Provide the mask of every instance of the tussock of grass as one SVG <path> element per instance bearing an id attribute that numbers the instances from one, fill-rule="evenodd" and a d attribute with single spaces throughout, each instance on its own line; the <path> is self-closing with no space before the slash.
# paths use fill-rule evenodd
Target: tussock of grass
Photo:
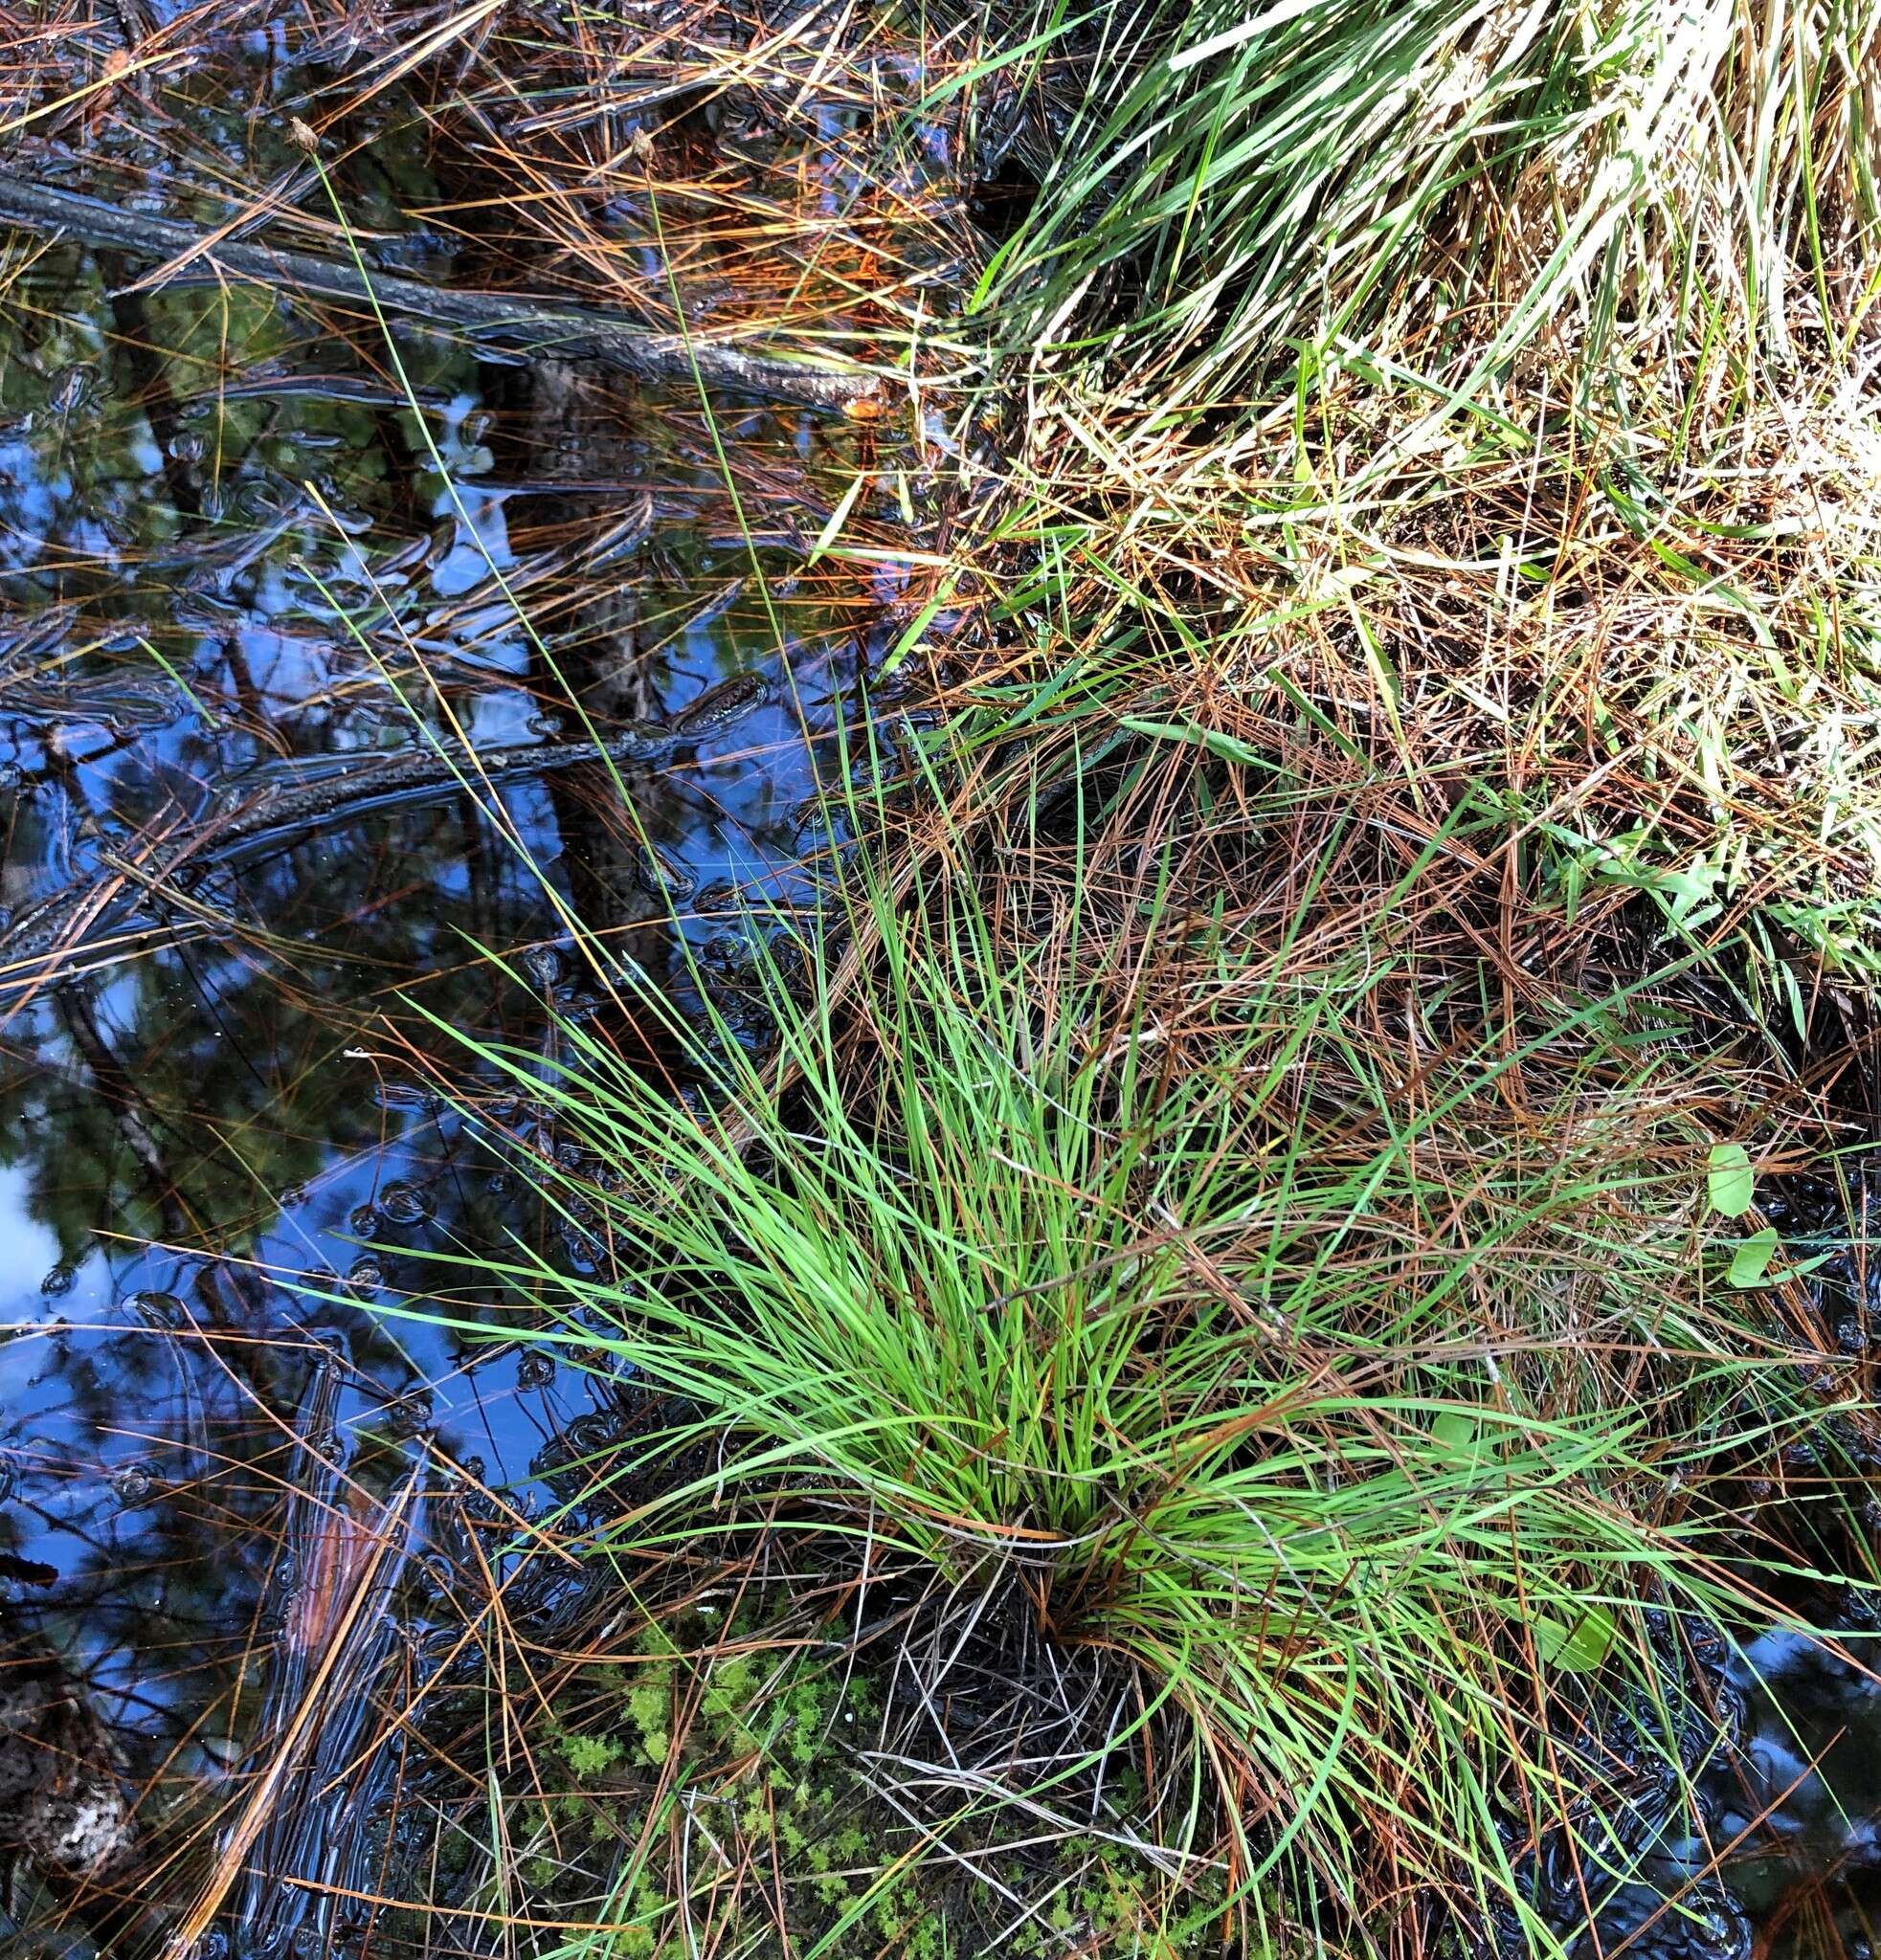
<path id="1" fill-rule="evenodd" d="M 1199 898 L 1232 825 L 1217 821 L 1199 846 L 1110 886 L 1009 877 L 989 905 L 963 880 L 931 882 L 894 908 L 880 952 L 837 1008 L 816 954 L 807 1007 L 770 982 L 800 1086 L 780 1101 L 766 1065 L 738 1058 L 725 1117 L 697 1119 L 581 1026 L 564 1029 L 563 1066 L 491 1054 L 553 1112 L 557 1134 L 626 1179 L 559 1178 L 571 1210 L 598 1212 L 616 1278 L 571 1285 L 590 1345 L 625 1358 L 691 1411 L 664 1446 L 715 1445 L 713 1467 L 636 1511 L 627 1541 L 680 1544 L 736 1516 L 924 1565 L 965 1595 L 1014 1584 L 1052 1645 L 1099 1653 L 1181 1709 L 1222 1803 L 1215 1824 L 1250 1924 L 1321 1905 L 1362 1941 L 1372 1900 L 1406 1871 L 1465 1912 L 1512 1887 L 1493 1818 L 1556 1813 L 1559 1705 L 1588 1667 L 1653 1678 L 1647 1609 L 1758 1613 L 1741 1516 L 1706 1492 L 1712 1480 L 1768 1460 L 1814 1420 L 1786 1348 L 1719 1281 L 1725 1236 L 1705 1211 L 1703 1166 L 1721 1077 L 1669 1000 L 1674 978 L 1504 1002 L 1431 985 L 1395 946 L 1394 914 L 1424 866 L 1381 888 L 1364 937 L 1328 898 L 1342 858 L 1330 847 L 1291 902 Z M 1243 838 L 1243 890 L 1291 861 L 1259 854 L 1259 832 Z M 524 1261 L 512 1277 L 533 1292 L 551 1277 Z"/>
<path id="2" fill-rule="evenodd" d="M 1077 18 L 924 17 L 918 75 L 939 122 L 883 114 L 878 46 L 817 42 L 857 167 L 885 173 L 926 128 L 969 145 L 995 102 L 1043 184 L 1003 241 L 947 210 L 919 234 L 978 256 L 977 286 L 949 318 L 943 279 L 884 275 L 879 310 L 793 316 L 804 332 L 908 358 L 950 512 L 900 594 L 907 615 L 978 659 L 933 761 L 935 801 L 995 753 L 1013 766 L 897 855 L 882 810 L 853 827 L 891 841 L 792 943 L 758 948 L 754 989 L 776 1045 L 755 1058 L 713 1007 L 689 1026 L 593 947 L 594 963 L 711 1092 L 679 1102 L 586 1021 L 558 1029 L 557 1061 L 484 1049 L 577 1149 L 540 1174 L 608 1257 L 586 1281 L 518 1255 L 506 1278 L 569 1303 L 568 1342 L 626 1358 L 682 1409 L 659 1445 L 621 1453 L 619 1551 L 688 1561 L 722 1535 L 799 1544 L 858 1587 L 886 1559 L 959 1624 L 1028 1624 L 1023 1669 L 1108 1671 L 1047 1748 L 1013 1749 L 985 1786 L 1016 1808 L 1134 1751 L 1197 1796 L 1158 1817 L 1167 1896 L 1149 1923 L 1255 1947 L 1424 1951 L 1461 1927 L 1546 1949 L 1577 1931 L 1535 1908 L 1521 1874 L 1656 1775 L 1692 1811 L 1679 1630 L 1776 1613 L 1806 1567 L 1785 1447 L 1805 1442 L 1827 1490 L 1871 1417 L 1788 1244 L 1733 1276 L 1741 1224 L 1707 1208 L 1709 1151 L 1739 1142 L 1770 1183 L 1857 1141 L 1867 991 L 1881 970 L 1877 750 L 1876 6 L 1396 4 L 1243 8 L 1106 7 Z M 856 235 L 678 183 L 734 251 L 740 212 L 861 280 Z M 710 51 L 685 85 L 773 101 L 808 85 L 795 50 Z"/>

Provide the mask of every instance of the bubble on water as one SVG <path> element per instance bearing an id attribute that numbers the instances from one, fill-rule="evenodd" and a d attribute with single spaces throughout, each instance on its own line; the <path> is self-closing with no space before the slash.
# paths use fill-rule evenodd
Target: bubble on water
<path id="1" fill-rule="evenodd" d="M 606 1248 L 595 1235 L 571 1224 L 563 1226 L 562 1236 L 571 1267 L 579 1277 L 592 1277 L 599 1273 L 607 1262 L 608 1256 Z"/>
<path id="2" fill-rule="evenodd" d="M 310 1454 L 330 1464 L 344 1463 L 344 1445 L 340 1431 L 335 1426 L 327 1425 L 308 1431 L 302 1439 L 305 1448 Z"/>
<path id="3" fill-rule="evenodd" d="M 370 1204 L 361 1204 L 350 1213 L 347 1219 L 347 1230 L 355 1237 L 370 1240 L 376 1236 L 383 1221 L 380 1213 L 376 1207 Z"/>
<path id="4" fill-rule="evenodd" d="M 515 1179 L 509 1171 L 498 1170 L 490 1174 L 486 1183 L 486 1189 L 492 1196 L 500 1197 L 506 1196 L 513 1190 Z"/>
<path id="5" fill-rule="evenodd" d="M 386 1186 L 380 1194 L 378 1208 L 383 1218 L 397 1226 L 407 1226 L 418 1223 L 430 1217 L 435 1208 L 434 1200 L 428 1192 L 409 1182 L 399 1181 Z"/>
<path id="6" fill-rule="evenodd" d="M 369 1257 L 363 1257 L 354 1262 L 348 1271 L 347 1281 L 351 1290 L 358 1294 L 369 1296 L 375 1294 L 383 1285 L 383 1271 L 378 1259 Z"/>
<path id="7" fill-rule="evenodd" d="M 427 1391 L 414 1391 L 387 1404 L 383 1414 L 387 1429 L 394 1437 L 407 1438 L 414 1437 L 430 1427 L 433 1421 L 433 1398 Z"/>
<path id="8" fill-rule="evenodd" d="M 636 882 L 651 896 L 680 903 L 691 898 L 697 887 L 697 880 L 687 869 L 659 853 L 650 843 L 642 843 L 635 853 L 633 862 Z"/>
<path id="9" fill-rule="evenodd" d="M 598 1454 L 622 1441 L 628 1427 L 625 1417 L 617 1412 L 596 1412 L 574 1419 L 563 1434 L 569 1455 L 585 1457 Z"/>
<path id="10" fill-rule="evenodd" d="M 567 961 L 561 950 L 554 946 L 537 946 L 527 948 L 523 955 L 523 964 L 534 982 L 546 991 L 550 991 L 562 983 L 567 974 Z"/>
<path id="11" fill-rule="evenodd" d="M 580 1171 L 585 1161 L 585 1154 L 579 1145 L 570 1141 L 564 1141 L 556 1146 L 554 1152 L 555 1161 L 562 1169 L 572 1171 Z"/>
<path id="12" fill-rule="evenodd" d="M 730 930 L 722 930 L 711 935 L 701 949 L 701 960 L 710 969 L 728 977 L 748 973 L 756 962 L 754 950 L 746 935 Z"/>
<path id="13" fill-rule="evenodd" d="M 49 1297 L 61 1297 L 70 1292 L 75 1284 L 78 1277 L 78 1269 L 75 1263 L 61 1261 L 47 1272 L 40 1284 L 41 1293 Z"/>
<path id="14" fill-rule="evenodd" d="M 229 1960 L 230 1949 L 228 1937 L 220 1928 L 213 1928 L 198 1936 L 189 1949 L 189 1960 Z"/>
<path id="15" fill-rule="evenodd" d="M 277 1196 L 277 1205 L 280 1211 L 287 1212 L 299 1209 L 306 1203 L 308 1195 L 307 1190 L 303 1185 L 296 1184 L 283 1189 Z"/>
<path id="16" fill-rule="evenodd" d="M 434 1090 L 422 1082 L 395 1080 L 380 1080 L 376 1086 L 376 1098 L 382 1107 L 414 1109 L 429 1114 L 438 1106 L 438 1098 Z"/>
<path id="17" fill-rule="evenodd" d="M 519 1358 L 517 1371 L 519 1388 L 529 1391 L 542 1390 L 551 1386 L 557 1371 L 555 1359 L 545 1351 L 533 1348 L 525 1351 Z"/>
<path id="18" fill-rule="evenodd" d="M 149 1497 L 157 1487 L 157 1479 L 148 1467 L 140 1463 L 123 1465 L 111 1475 L 110 1482 L 114 1495 L 122 1504 L 131 1505 L 141 1503 Z"/>
<path id="19" fill-rule="evenodd" d="M 173 1293 L 146 1289 L 133 1296 L 131 1303 L 134 1311 L 147 1325 L 160 1330 L 172 1330 L 182 1327 L 188 1320 L 187 1307 L 181 1298 Z"/>

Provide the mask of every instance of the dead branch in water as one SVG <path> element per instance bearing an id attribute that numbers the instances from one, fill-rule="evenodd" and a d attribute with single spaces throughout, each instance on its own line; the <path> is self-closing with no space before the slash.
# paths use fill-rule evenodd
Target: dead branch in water
<path id="1" fill-rule="evenodd" d="M 99 199 L 0 173 L 0 221 L 47 236 L 69 238 L 147 258 L 185 257 L 208 270 L 278 288 L 290 298 L 306 293 L 360 302 L 468 331 L 515 349 L 604 361 L 648 382 L 691 387 L 696 373 L 705 384 L 760 397 L 820 406 L 840 406 L 879 393 L 880 378 L 860 369 L 823 368 L 805 361 L 748 353 L 736 347 L 653 332 L 635 323 L 578 306 L 553 305 L 501 294 L 450 290 L 389 273 L 364 272 L 311 254 L 200 234 L 187 224 L 144 212 L 124 212 Z"/>

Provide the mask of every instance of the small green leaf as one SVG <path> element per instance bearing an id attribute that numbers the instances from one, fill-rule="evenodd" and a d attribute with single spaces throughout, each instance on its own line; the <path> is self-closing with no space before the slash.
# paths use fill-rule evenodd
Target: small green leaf
<path id="1" fill-rule="evenodd" d="M 1738 1243 L 1731 1261 L 1727 1276 L 1730 1285 L 1741 1288 L 1751 1288 L 1765 1283 L 1765 1274 L 1780 1245 L 1780 1235 L 1775 1227 L 1767 1226 Z"/>
<path id="2" fill-rule="evenodd" d="M 1474 1456 L 1479 1449 L 1482 1434 L 1482 1424 L 1466 1411 L 1444 1410 L 1438 1414 L 1432 1424 L 1432 1438 L 1446 1450 Z"/>
<path id="3" fill-rule="evenodd" d="M 1589 1606 L 1572 1626 L 1551 1616 L 1537 1615 L 1532 1622 L 1537 1657 L 1544 1662 L 1571 1672 L 1591 1672 L 1604 1660 L 1614 1642 L 1617 1629 L 1612 1615 L 1603 1606 Z"/>
<path id="4" fill-rule="evenodd" d="M 815 566 L 834 543 L 866 481 L 867 472 L 858 472 L 829 516 L 804 562 L 805 570 Z"/>
<path id="5" fill-rule="evenodd" d="M 1738 1217 L 1749 1210 L 1754 1200 L 1755 1180 L 1748 1152 L 1740 1143 L 1723 1143 L 1713 1146 L 1708 1158 L 1708 1195 L 1712 1210 L 1726 1217 Z"/>

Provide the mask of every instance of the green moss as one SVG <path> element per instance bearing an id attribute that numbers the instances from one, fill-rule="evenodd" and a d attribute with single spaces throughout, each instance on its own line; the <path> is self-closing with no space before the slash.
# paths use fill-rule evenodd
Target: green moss
<path id="1" fill-rule="evenodd" d="M 557 1746 L 579 1780 L 611 1778 L 616 1786 L 558 1796 L 554 1809 L 578 1813 L 616 1860 L 631 1845 L 646 1863 L 604 1916 L 614 1930 L 582 1960 L 634 1960 L 677 1948 L 683 1912 L 716 1940 L 761 1960 L 786 1951 L 776 1928 L 780 1901 L 791 1952 L 818 1950 L 819 1960 L 949 1960 L 1018 1915 L 1008 1900 L 987 1896 L 961 1925 L 962 1866 L 871 1788 L 850 1740 L 872 1732 L 880 1704 L 877 1686 L 840 1651 L 764 1645 L 764 1624 L 754 1617 L 727 1626 L 705 1622 L 648 1628 L 629 1668 L 589 1670 L 567 1696 L 582 1722 L 566 1721 Z M 1200 1956 L 1219 1948 L 1220 1887 L 1172 1898 L 1164 1876 L 1123 1847 L 1091 1836 L 1041 1843 L 1036 1815 L 986 1806 L 944 1832 L 948 1846 L 995 1870 L 1009 1893 L 1049 1904 L 1008 1934 L 1009 1950 L 1021 1955 L 1130 1952 Z M 538 1858 L 524 1868 L 559 1918 L 579 1916 L 562 1830 L 562 1859 Z M 586 1902 L 607 1893 L 605 1864 L 587 1874 Z M 1119 1765 L 1112 1788 L 1138 1776 Z"/>
<path id="2" fill-rule="evenodd" d="M 603 1735 L 573 1735 L 563 1739 L 562 1749 L 569 1766 L 577 1777 L 588 1778 L 602 1775 L 618 1761 L 623 1752 L 621 1745 L 614 1737 Z"/>

